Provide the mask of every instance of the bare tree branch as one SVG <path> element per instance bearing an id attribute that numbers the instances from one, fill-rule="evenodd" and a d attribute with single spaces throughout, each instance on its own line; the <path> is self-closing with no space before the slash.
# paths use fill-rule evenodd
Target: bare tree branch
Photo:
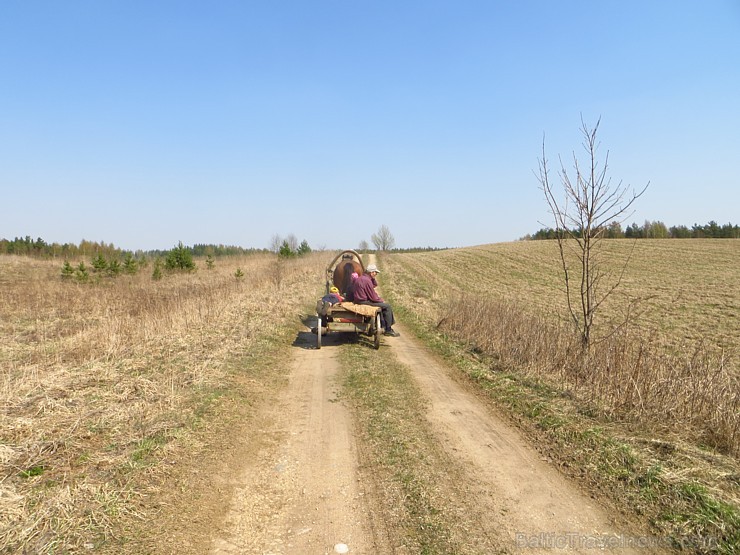
<path id="1" fill-rule="evenodd" d="M 537 176 L 550 211 L 555 221 L 555 234 L 559 249 L 569 315 L 581 337 L 584 348 L 588 348 L 592 340 L 592 328 L 595 317 L 604 302 L 611 296 L 621 283 L 632 253 L 625 260 L 617 277 L 609 282 L 609 275 L 601 265 L 601 244 L 609 227 L 616 224 L 621 225 L 632 213 L 631 209 L 636 200 L 647 190 L 649 183 L 639 191 L 631 190 L 620 182 L 614 187 L 608 174 L 608 150 L 601 163 L 598 157 L 599 144 L 597 138 L 600 120 L 591 129 L 581 117 L 581 130 L 587 162 L 584 166 L 573 152 L 573 178 L 566 169 L 561 157 L 558 174 L 560 185 L 558 189 L 551 183 L 543 136 L 542 158 L 538 160 L 539 172 Z M 574 288 L 571 260 L 576 260 L 578 282 Z"/>

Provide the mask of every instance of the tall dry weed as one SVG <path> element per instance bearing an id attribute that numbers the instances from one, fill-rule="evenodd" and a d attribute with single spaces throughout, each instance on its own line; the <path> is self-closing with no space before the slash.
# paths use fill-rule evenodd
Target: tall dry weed
<path id="1" fill-rule="evenodd" d="M 311 301 L 322 283 L 326 254 L 319 253 L 291 261 L 278 261 L 271 255 L 218 259 L 212 271 L 203 266 L 194 274 L 175 274 L 154 282 L 147 272 L 84 284 L 60 280 L 60 264 L 15 257 L 0 257 L 0 497 L 0 552 L 53 553 L 93 547 L 113 532 L 112 522 L 119 516 L 136 513 L 141 473 L 156 473 L 157 463 L 167 457 L 174 439 L 182 436 L 198 417 L 198 407 L 229 381 L 233 362 L 297 319 L 302 307 Z M 237 268 L 242 269 L 243 277 L 235 278 Z"/>
<path id="2" fill-rule="evenodd" d="M 626 327 L 584 351 L 577 336 L 570 326 L 553 324 L 551 320 L 530 315 L 521 307 L 510 301 L 483 299 L 467 296 L 460 296 L 450 301 L 446 315 L 440 320 L 440 328 L 476 351 L 495 357 L 497 369 L 511 369 L 555 383 L 566 389 L 610 418 L 633 422 L 647 429 L 666 431 L 735 455 L 740 455 L 740 379 L 736 368 L 731 367 L 724 352 L 700 343 L 690 352 L 683 354 L 665 351 L 659 344 Z"/>

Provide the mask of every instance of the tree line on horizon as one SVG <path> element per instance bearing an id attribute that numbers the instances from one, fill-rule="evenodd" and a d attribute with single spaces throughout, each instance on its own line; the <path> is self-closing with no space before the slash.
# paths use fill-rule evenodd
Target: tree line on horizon
<path id="1" fill-rule="evenodd" d="M 663 222 L 646 220 L 642 226 L 634 223 L 623 228 L 617 221 L 604 228 L 602 237 L 618 239 L 618 238 L 635 239 L 651 238 L 660 239 L 692 239 L 715 238 L 727 238 L 736 239 L 740 238 L 740 226 L 729 223 L 720 226 L 715 220 L 703 225 L 695 224 L 690 228 L 684 225 L 667 227 Z M 546 226 L 533 234 L 527 234 L 521 240 L 545 240 L 558 238 L 558 230 Z M 569 231 L 576 237 L 580 236 L 580 230 L 574 229 Z"/>
<path id="2" fill-rule="evenodd" d="M 175 245 L 172 249 L 140 250 L 133 251 L 120 248 L 111 243 L 83 240 L 79 244 L 69 243 L 49 243 L 40 237 L 34 239 L 30 236 L 18 237 L 11 239 L 0 238 L 0 255 L 18 255 L 42 258 L 57 258 L 68 260 L 83 258 L 92 258 L 101 256 L 108 260 L 119 260 L 124 261 L 132 257 L 137 260 L 165 258 L 174 250 L 186 250 L 191 256 L 203 258 L 210 257 L 236 256 L 272 252 L 284 258 L 304 255 L 315 250 L 324 251 L 326 247 L 312 248 L 305 239 L 301 243 L 291 234 L 284 238 L 278 235 L 273 236 L 270 248 L 248 248 L 219 244 L 195 244 L 191 246 Z M 375 251 L 400 252 L 417 252 L 443 250 L 447 248 L 425 247 L 395 248 L 392 235 L 388 232 L 388 238 L 382 235 L 383 240 L 379 240 L 373 235 Z M 367 241 L 361 241 L 359 249 L 363 252 L 373 251 Z"/>
<path id="3" fill-rule="evenodd" d="M 108 258 L 122 258 L 129 255 L 139 258 L 153 258 L 166 256 L 173 249 L 159 250 L 140 250 L 132 251 L 119 248 L 110 243 L 82 240 L 79 244 L 69 243 L 48 243 L 41 238 L 34 239 L 30 236 L 12 238 L 12 240 L 0 238 L 0 254 L 11 254 L 42 257 L 43 258 L 70 258 L 89 257 L 101 255 Z M 232 256 L 268 252 L 268 249 L 247 248 L 235 246 L 204 244 L 196 244 L 191 247 L 184 247 L 193 256 Z M 183 248 L 179 245 L 172 248 Z"/>

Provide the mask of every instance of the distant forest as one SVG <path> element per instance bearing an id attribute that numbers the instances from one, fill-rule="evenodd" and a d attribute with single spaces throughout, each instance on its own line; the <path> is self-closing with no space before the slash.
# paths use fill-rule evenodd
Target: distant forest
<path id="1" fill-rule="evenodd" d="M 0 254 L 11 254 L 33 256 L 44 258 L 57 258 L 68 259 L 101 255 L 110 258 L 122 258 L 129 253 L 137 258 L 154 258 L 166 256 L 171 250 L 128 251 L 121 249 L 110 243 L 82 240 L 79 244 L 65 243 L 48 243 L 41 238 L 33 239 L 29 236 L 12 238 L 12 240 L 0 238 Z M 683 225 L 668 227 L 661 221 L 645 221 L 642 226 L 634 223 L 624 228 L 618 223 L 613 224 L 604 230 L 604 238 L 654 238 L 665 239 L 740 238 L 740 226 L 729 223 L 722 225 L 712 221 L 705 225 L 694 224 L 691 228 Z M 246 248 L 235 246 L 204 244 L 196 244 L 191 247 L 183 247 L 193 256 L 209 256 L 218 257 L 273 252 L 269 249 Z M 551 228 L 543 228 L 533 234 L 524 236 L 520 240 L 541 240 L 557 238 L 557 231 Z M 413 252 L 435 250 L 445 250 L 430 247 L 406 249 L 391 249 L 390 252 Z M 576 237 L 581 234 L 575 229 L 571 231 Z"/>
<path id="2" fill-rule="evenodd" d="M 41 238 L 33 239 L 29 236 L 17 237 L 12 240 L 0 238 L 0 254 L 11 254 L 42 257 L 43 258 L 63 258 L 63 259 L 94 256 L 101 255 L 108 258 L 122 257 L 127 253 L 139 258 L 166 256 L 169 250 L 127 251 L 106 243 L 83 240 L 77 245 L 70 243 L 48 243 Z M 194 256 L 229 256 L 268 252 L 267 249 L 250 249 L 234 246 L 197 244 L 191 247 L 184 248 Z"/>
<path id="3" fill-rule="evenodd" d="M 661 221 L 647 221 L 641 226 L 634 223 L 623 229 L 620 223 L 615 223 L 604 229 L 603 238 L 630 238 L 637 239 L 642 238 L 675 239 L 730 238 L 735 239 L 740 238 L 740 226 L 729 223 L 720 226 L 714 220 L 705 225 L 694 224 L 691 228 L 683 225 L 668 227 Z M 540 240 L 557 238 L 557 231 L 551 228 L 543 228 L 532 235 L 527 235 L 521 240 Z M 579 229 L 572 229 L 573 235 L 580 236 Z"/>

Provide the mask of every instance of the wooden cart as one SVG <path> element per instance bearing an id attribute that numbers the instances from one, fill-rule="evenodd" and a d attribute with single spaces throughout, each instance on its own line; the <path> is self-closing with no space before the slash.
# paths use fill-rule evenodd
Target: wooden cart
<path id="1" fill-rule="evenodd" d="M 348 332 L 360 334 L 372 338 L 374 348 L 378 349 L 380 345 L 381 325 L 379 307 L 352 303 L 347 301 L 333 304 L 324 297 L 317 302 L 316 312 L 317 316 L 317 348 L 321 348 L 322 336 L 332 332 Z M 338 254 L 327 267 L 325 294 L 329 294 L 331 286 L 336 286 L 343 298 L 346 295 L 352 272 L 364 273 L 364 265 L 358 253 L 352 250 L 345 250 Z"/>

